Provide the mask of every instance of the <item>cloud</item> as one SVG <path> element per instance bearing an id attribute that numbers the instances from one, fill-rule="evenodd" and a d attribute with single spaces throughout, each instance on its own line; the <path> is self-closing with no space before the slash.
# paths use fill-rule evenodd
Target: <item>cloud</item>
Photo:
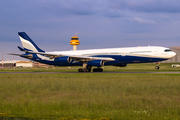
<path id="1" fill-rule="evenodd" d="M 92 15 L 102 16 L 112 18 L 116 18 L 123 17 L 124 15 L 121 10 L 112 9 L 108 7 L 108 0 L 93 0 L 89 1 L 79 0 L 74 1 L 70 0 L 63 1 L 61 0 L 55 0 L 53 1 L 45 1 L 42 3 L 41 4 L 44 9 L 48 10 L 53 14 L 59 15 L 60 16 L 75 15 L 79 15 L 83 16 Z M 39 3 L 40 5 L 40 2 Z"/>
<path id="2" fill-rule="evenodd" d="M 39 0 L 38 3 L 42 9 L 43 7 L 45 11 L 46 10 L 47 10 L 53 14 L 54 12 L 54 14 L 63 15 L 91 15 L 95 13 L 95 8 L 94 10 L 96 3 L 96 1 L 95 0 L 89 1 L 78 0 L 74 1 L 70 0 L 55 0 L 51 1 L 45 0 Z"/>
<path id="3" fill-rule="evenodd" d="M 128 10 L 138 12 L 148 12 L 157 13 L 161 12 L 170 13 L 179 13 L 180 11 L 180 6 L 179 8 L 180 1 L 178 0 L 114 0 L 109 2 L 109 7 L 113 9 L 126 10 Z"/>
<path id="4" fill-rule="evenodd" d="M 155 24 L 158 23 L 153 20 L 149 20 L 137 17 L 136 17 L 129 19 L 129 20 L 137 22 L 143 24 Z"/>
<path id="5" fill-rule="evenodd" d="M 100 11 L 98 11 L 97 15 L 109 18 L 120 18 L 128 16 L 122 12 L 122 11 L 110 9 L 109 8 L 105 8 L 107 9 L 104 9 Z"/>

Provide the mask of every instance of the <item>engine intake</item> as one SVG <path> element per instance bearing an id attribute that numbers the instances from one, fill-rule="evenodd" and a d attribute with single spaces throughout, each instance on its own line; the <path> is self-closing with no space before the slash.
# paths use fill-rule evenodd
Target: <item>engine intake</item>
<path id="1" fill-rule="evenodd" d="M 54 59 L 55 62 L 67 63 L 71 63 L 72 59 L 71 58 L 67 56 L 62 56 L 64 57 L 59 57 Z"/>
<path id="2" fill-rule="evenodd" d="M 104 65 L 104 61 L 100 60 L 95 60 L 87 62 L 88 67 L 89 66 L 93 66 L 100 67 Z"/>

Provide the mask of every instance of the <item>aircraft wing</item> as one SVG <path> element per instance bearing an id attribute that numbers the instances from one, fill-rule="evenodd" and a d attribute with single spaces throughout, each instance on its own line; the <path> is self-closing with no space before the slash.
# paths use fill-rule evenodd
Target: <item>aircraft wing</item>
<path id="1" fill-rule="evenodd" d="M 109 61 L 114 61 L 116 60 L 112 58 L 102 57 L 95 57 L 81 56 L 68 56 L 71 58 L 74 60 L 75 60 L 75 62 L 89 61 L 96 60 L 102 60 L 106 62 Z"/>
<path id="2" fill-rule="evenodd" d="M 39 52 L 25 51 L 29 53 L 30 53 L 43 55 L 49 57 L 51 59 L 52 59 L 64 56 L 69 56 L 69 57 L 73 59 L 71 60 L 75 60 L 73 61 L 77 62 L 89 61 L 96 60 L 111 61 L 115 61 L 116 60 L 112 58 L 102 57 L 92 57 L 86 56 L 72 55 L 59 54 L 55 53 L 57 54 L 52 53 L 54 54 L 50 53 Z"/>

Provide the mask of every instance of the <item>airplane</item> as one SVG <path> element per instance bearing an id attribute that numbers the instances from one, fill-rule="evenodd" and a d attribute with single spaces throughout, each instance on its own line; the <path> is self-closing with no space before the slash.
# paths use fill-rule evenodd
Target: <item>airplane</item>
<path id="1" fill-rule="evenodd" d="M 38 62 L 50 65 L 59 66 L 81 66 L 83 67 L 78 69 L 78 72 L 91 72 L 92 67 L 98 67 L 93 69 L 93 72 L 103 72 L 102 66 L 110 66 L 126 67 L 128 63 L 129 64 L 134 63 L 146 63 L 157 62 L 157 65 L 154 67 L 159 70 L 159 65 L 158 63 L 161 61 L 167 60 L 175 56 L 177 54 L 168 48 L 158 46 L 130 47 L 118 48 L 98 49 L 83 50 L 69 51 L 63 51 L 47 52 L 39 48 L 31 39 L 25 32 L 18 32 L 19 37 L 21 41 L 23 48 L 19 46 L 18 47 L 20 51 L 25 52 L 25 54 L 19 54 L 9 53 L 10 55 L 14 55 L 29 59 Z"/>

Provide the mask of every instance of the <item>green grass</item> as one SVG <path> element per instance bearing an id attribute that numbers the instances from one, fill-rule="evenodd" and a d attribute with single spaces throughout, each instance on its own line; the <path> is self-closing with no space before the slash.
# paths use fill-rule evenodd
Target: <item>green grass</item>
<path id="1" fill-rule="evenodd" d="M 115 120 L 120 119 L 150 119 L 148 120 L 157 119 L 180 119 L 180 74 L 110 74 L 89 74 L 85 73 L 81 74 L 72 74 L 68 73 L 66 74 L 0 74 L 0 116 L 5 116 L 1 118 L 4 119 L 16 118 L 25 119 L 87 119 L 94 119 L 98 120 L 103 118 Z"/>

